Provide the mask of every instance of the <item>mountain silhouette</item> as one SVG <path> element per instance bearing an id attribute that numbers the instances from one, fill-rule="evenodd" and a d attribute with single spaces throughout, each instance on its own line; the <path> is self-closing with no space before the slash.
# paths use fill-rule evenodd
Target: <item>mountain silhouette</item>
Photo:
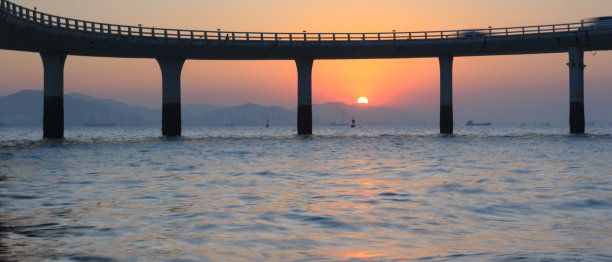
<path id="1" fill-rule="evenodd" d="M 78 93 L 68 93 L 64 97 L 65 126 L 161 126 L 161 109 L 153 109 L 141 106 L 135 106 L 109 99 L 101 99 Z M 277 106 L 267 107 L 251 103 L 230 107 L 222 107 L 205 104 L 182 105 L 182 125 L 207 126 L 263 126 L 268 122 L 273 126 L 296 126 L 297 111 Z M 356 119 L 358 125 L 415 125 L 427 123 L 420 117 L 409 113 L 402 109 L 364 105 L 349 105 L 339 102 L 331 102 L 320 105 L 313 105 L 313 125 L 318 126 L 341 125 L 349 125 L 352 118 Z M 43 104 L 43 91 L 37 90 L 25 90 L 9 95 L 0 97 L 0 126 L 42 126 Z"/>

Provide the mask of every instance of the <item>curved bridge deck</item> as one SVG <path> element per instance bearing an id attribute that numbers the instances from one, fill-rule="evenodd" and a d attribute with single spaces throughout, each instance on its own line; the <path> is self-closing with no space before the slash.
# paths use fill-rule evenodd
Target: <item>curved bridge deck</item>
<path id="1" fill-rule="evenodd" d="M 402 58 L 427 57 L 437 57 L 441 55 L 465 56 L 567 52 L 569 47 L 578 46 L 585 50 L 612 50 L 612 23 L 585 22 L 562 24 L 467 30 L 363 33 L 276 33 L 213 31 L 173 29 L 122 25 L 86 21 L 52 15 L 23 7 L 6 0 L 0 0 L 0 35 L 0 48 L 26 51 L 60 53 L 88 56 L 141 58 L 180 57 L 191 59 L 291 59 L 302 58 L 325 59 Z"/>
<path id="2" fill-rule="evenodd" d="M 436 57 L 440 58 L 441 82 L 441 100 L 440 129 L 442 133 L 452 133 L 452 57 L 461 56 L 504 55 L 569 52 L 570 57 L 570 132 L 575 133 L 584 133 L 583 90 L 583 52 L 593 50 L 612 50 L 612 20 L 516 27 L 437 31 L 355 33 L 279 33 L 188 30 L 121 25 L 86 21 L 53 15 L 26 8 L 6 0 L 0 0 L 0 49 L 41 52 L 45 71 L 45 115 L 43 123 L 46 137 L 63 137 L 63 66 L 67 55 L 134 58 L 157 58 L 162 70 L 163 88 L 162 131 L 163 135 L 180 135 L 180 73 L 185 59 L 238 60 L 295 60 L 298 68 L 298 134 L 312 133 L 311 92 L 312 60 L 317 59 L 413 58 L 420 57 Z"/>

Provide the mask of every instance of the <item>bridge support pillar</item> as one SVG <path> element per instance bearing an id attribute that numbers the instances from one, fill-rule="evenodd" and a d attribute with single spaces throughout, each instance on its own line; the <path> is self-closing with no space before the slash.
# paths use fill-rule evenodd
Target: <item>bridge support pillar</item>
<path id="1" fill-rule="evenodd" d="M 185 58 L 158 58 L 157 61 L 160 67 L 162 75 L 162 136 L 181 136 L 181 102 L 180 89 L 181 73 Z"/>
<path id="2" fill-rule="evenodd" d="M 584 96 L 584 51 L 577 47 L 570 47 L 569 52 L 569 63 L 568 63 L 570 74 L 570 114 L 569 118 L 570 126 L 570 133 L 577 134 L 581 134 L 585 132 Z"/>
<path id="3" fill-rule="evenodd" d="M 439 57 L 440 71 L 440 133 L 445 134 L 453 134 L 453 117 L 452 94 L 452 70 L 453 56 L 443 56 Z"/>
<path id="4" fill-rule="evenodd" d="M 44 70 L 44 92 L 43 127 L 43 138 L 63 138 L 64 132 L 64 112 L 63 99 L 64 67 L 67 54 L 58 54 L 40 53 L 42 59 Z"/>
<path id="5" fill-rule="evenodd" d="M 295 61 L 297 66 L 298 76 L 298 99 L 297 124 L 298 134 L 312 134 L 312 103 L 311 80 L 312 71 L 313 59 L 297 59 Z"/>

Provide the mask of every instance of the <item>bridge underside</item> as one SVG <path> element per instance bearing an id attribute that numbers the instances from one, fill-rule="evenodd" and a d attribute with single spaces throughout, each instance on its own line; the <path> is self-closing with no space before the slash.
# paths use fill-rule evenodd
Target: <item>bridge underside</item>
<path id="1" fill-rule="evenodd" d="M 452 62 L 454 57 L 551 53 L 569 53 L 570 89 L 570 133 L 584 133 L 583 52 L 591 50 L 612 50 L 612 29 L 591 29 L 554 33 L 483 37 L 448 38 L 429 40 L 339 41 L 250 41 L 171 39 L 107 34 L 61 29 L 30 22 L 0 12 L 0 49 L 39 52 L 43 58 L 45 75 L 44 137 L 55 138 L 63 136 L 63 66 L 67 55 L 127 58 L 155 58 L 159 63 L 162 71 L 163 89 L 162 135 L 173 136 L 181 134 L 180 90 L 180 73 L 185 59 L 217 60 L 295 60 L 298 71 L 298 134 L 312 134 L 311 76 L 313 59 L 354 59 L 438 57 L 440 62 L 440 133 L 453 134 L 452 83 Z"/>
<path id="2" fill-rule="evenodd" d="M 578 47 L 584 51 L 595 50 L 612 50 L 612 29 L 597 29 L 555 33 L 483 37 L 452 38 L 425 40 L 349 41 L 266 41 L 200 40 L 157 38 L 106 34 L 54 28 L 29 22 L 0 12 L 0 48 L 4 49 L 46 53 L 63 53 L 71 55 L 132 58 L 174 58 L 224 60 L 292 60 L 304 58 L 313 59 L 357 59 L 380 58 L 419 58 L 424 57 L 506 55 L 568 52 L 570 47 Z"/>

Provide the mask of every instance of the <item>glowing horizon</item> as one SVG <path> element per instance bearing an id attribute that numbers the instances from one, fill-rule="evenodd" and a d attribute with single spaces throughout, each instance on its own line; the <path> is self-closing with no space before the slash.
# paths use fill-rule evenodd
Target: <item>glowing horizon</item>
<path id="1" fill-rule="evenodd" d="M 332 2 L 317 0 L 301 3 L 276 0 L 255 2 L 232 0 L 223 2 L 187 0 L 179 3 L 164 1 L 149 1 L 147 5 L 116 0 L 86 3 L 70 0 L 43 2 L 32 0 L 16 0 L 18 4 L 52 14 L 86 20 L 119 24 L 191 29 L 240 31 L 317 32 L 374 32 L 464 29 L 578 22 L 583 18 L 610 15 L 605 10 L 612 10 L 612 2 L 599 0 L 583 1 L 516 1 L 512 3 L 500 3 L 481 0 L 473 0 L 461 2 L 432 1 L 415 3 L 400 1 L 390 1 L 374 4 L 370 2 L 341 0 Z M 454 104 L 458 118 L 520 118 L 525 115 L 534 119 L 566 119 L 568 79 L 567 53 L 554 54 L 475 57 L 458 57 L 454 59 L 453 76 Z M 355 103 L 355 97 L 366 96 L 371 106 L 391 106 L 435 116 L 439 109 L 439 81 L 438 62 L 436 58 L 414 59 L 326 60 L 314 60 L 312 79 L 312 95 L 314 105 L 329 102 Z M 295 107 L 297 95 L 296 84 L 297 75 L 294 61 L 212 61 L 188 60 L 183 68 L 181 93 L 183 105 L 204 103 L 220 106 L 232 106 L 250 102 L 268 106 Z M 159 68 L 153 59 L 127 59 L 69 56 L 66 62 L 64 93 L 78 92 L 102 98 L 109 98 L 130 104 L 158 108 L 161 104 L 161 76 Z M 39 54 L 0 50 L 0 67 L 0 96 L 27 89 L 42 90 L 42 67 Z M 597 52 L 595 56 L 585 52 L 585 107 L 587 118 L 608 119 L 611 80 L 608 71 L 612 52 Z"/>

